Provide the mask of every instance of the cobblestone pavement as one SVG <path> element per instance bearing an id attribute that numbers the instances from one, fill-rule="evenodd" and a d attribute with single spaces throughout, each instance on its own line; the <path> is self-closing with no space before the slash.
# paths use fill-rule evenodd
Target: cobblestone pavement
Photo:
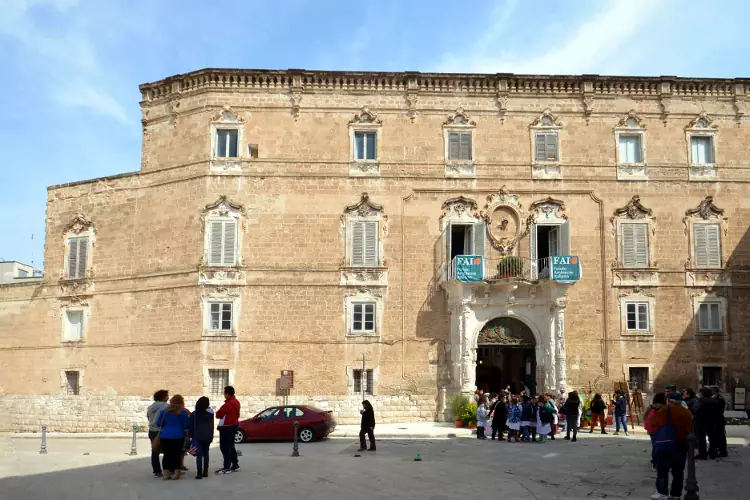
<path id="1" fill-rule="evenodd" d="M 649 464 L 648 441 L 584 434 L 576 444 L 559 439 L 547 444 L 511 444 L 465 438 L 421 440 L 417 439 L 380 440 L 377 452 L 355 457 L 358 444 L 350 439 L 329 440 L 300 446 L 300 458 L 291 458 L 291 443 L 254 443 L 240 445 L 242 471 L 228 476 L 214 476 L 200 482 L 193 479 L 195 468 L 192 458 L 186 462 L 190 470 L 179 482 L 151 478 L 147 440 L 139 439 L 139 456 L 129 457 L 130 439 L 49 439 L 47 455 L 39 455 L 39 440 L 4 437 L 0 442 L 3 449 L 0 464 L 0 499 L 47 499 L 166 500 L 270 498 L 276 500 L 319 498 L 335 500 L 406 498 L 410 499 L 453 500 L 463 498 L 512 498 L 516 500 L 563 500 L 601 498 L 647 499 L 654 490 L 655 475 Z M 749 488 L 750 447 L 732 446 L 728 459 L 697 463 L 701 500 L 747 500 Z M 220 451 L 211 448 L 212 469 L 220 463 Z M 413 461 L 418 450 L 422 456 L 422 462 Z"/>

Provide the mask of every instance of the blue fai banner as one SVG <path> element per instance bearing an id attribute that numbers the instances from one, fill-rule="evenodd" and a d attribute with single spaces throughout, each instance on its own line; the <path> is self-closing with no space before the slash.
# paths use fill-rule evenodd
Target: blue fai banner
<path id="1" fill-rule="evenodd" d="M 580 270 L 580 259 L 576 256 L 553 256 L 551 259 L 551 279 L 555 281 L 566 282 L 574 282 L 580 280 L 581 273 Z"/>
<path id="2" fill-rule="evenodd" d="M 483 257 L 475 255 L 460 255 L 455 257 L 455 279 L 462 282 L 474 282 L 483 280 Z"/>

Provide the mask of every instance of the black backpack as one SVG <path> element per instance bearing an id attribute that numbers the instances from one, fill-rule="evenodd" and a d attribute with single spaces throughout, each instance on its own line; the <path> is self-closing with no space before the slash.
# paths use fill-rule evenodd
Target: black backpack
<path id="1" fill-rule="evenodd" d="M 554 422 L 553 413 L 546 405 L 540 408 L 539 413 L 540 417 L 540 421 L 544 424 L 548 424 Z"/>

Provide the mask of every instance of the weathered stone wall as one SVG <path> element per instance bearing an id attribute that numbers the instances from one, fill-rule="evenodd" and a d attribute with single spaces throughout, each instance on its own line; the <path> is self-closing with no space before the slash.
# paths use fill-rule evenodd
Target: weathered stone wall
<path id="1" fill-rule="evenodd" d="M 435 273 L 443 202 L 458 195 L 473 198 L 482 210 L 487 196 L 504 186 L 526 208 L 548 196 L 563 201 L 572 232 L 570 252 L 583 258 L 583 279 L 568 290 L 565 323 L 568 387 L 609 391 L 613 381 L 626 378 L 629 366 L 649 366 L 655 387 L 667 381 L 697 387 L 699 364 L 717 364 L 726 367 L 725 389 L 750 383 L 747 294 L 750 259 L 747 123 L 737 118 L 750 83 L 738 81 L 735 91 L 688 91 L 673 82 L 667 102 L 657 92 L 629 92 L 622 86 L 585 95 L 566 91 L 512 91 L 506 97 L 490 92 L 422 87 L 411 111 L 405 88 L 307 88 L 299 102 L 285 86 L 208 88 L 144 100 L 143 159 L 140 172 L 49 188 L 44 282 L 0 286 L 0 397 L 12 415 L 9 427 L 21 429 L 26 405 L 45 405 L 41 412 L 60 422 L 75 414 L 94 416 L 73 418 L 86 430 L 122 428 L 139 418 L 150 394 L 159 387 L 194 396 L 207 391 L 205 369 L 226 367 L 245 402 L 275 400 L 280 369 L 295 369 L 295 394 L 302 398 L 326 397 L 341 419 L 357 418 L 358 398 L 352 394 L 351 371 L 360 367 L 363 353 L 376 374 L 374 401 L 396 400 L 394 411 L 382 410 L 382 419 L 434 418 L 440 388 L 455 389 L 449 369 L 450 313 Z M 363 192 L 382 207 L 385 287 L 340 285 L 345 252 L 344 207 L 358 202 Z M 202 214 L 221 196 L 243 207 L 239 278 L 209 285 L 201 278 L 204 241 Z M 690 250 L 684 212 L 695 207 L 710 195 L 727 220 L 722 235 L 723 263 L 730 262 L 731 287 L 711 280 L 689 285 L 685 265 Z M 636 195 L 652 213 L 654 232 L 649 234 L 657 282 L 628 286 L 628 275 L 616 269 L 617 238 L 610 218 Z M 212 170 L 210 122 L 226 105 L 244 121 L 242 148 L 258 145 L 258 158 L 243 157 L 235 170 Z M 475 176 L 461 178 L 445 177 L 443 122 L 460 107 L 474 123 Z M 633 109 L 645 128 L 648 181 L 617 180 L 615 125 Z M 350 176 L 350 122 L 366 105 L 381 121 L 378 151 L 379 176 Z M 529 126 L 547 108 L 560 121 L 560 179 L 532 179 L 532 138 Z M 686 126 L 704 111 L 715 126 L 717 179 L 690 182 Z M 96 241 L 90 255 L 90 277 L 78 284 L 63 279 L 66 228 L 78 213 L 86 217 L 95 227 Z M 361 288 L 380 293 L 384 307 L 376 338 L 346 336 L 345 296 Z M 236 296 L 240 306 L 236 336 L 223 339 L 204 335 L 202 300 L 219 290 Z M 645 292 L 655 307 L 653 336 L 634 338 L 621 334 L 620 295 Z M 726 336 L 695 337 L 694 295 L 706 292 L 725 298 L 728 306 Z M 83 342 L 61 343 L 62 312 L 77 303 L 90 311 Z M 82 371 L 81 396 L 65 396 L 62 374 L 67 368 Z M 401 394 L 429 394 L 413 406 Z M 519 255 L 529 255 L 528 239 L 519 242 Z M 105 406 L 109 413 L 89 413 Z"/>
<path id="2" fill-rule="evenodd" d="M 135 425 L 145 430 L 148 426 L 146 411 L 152 401 L 138 396 L 119 396 L 105 392 L 83 396 L 0 396 L 0 432 L 41 432 L 41 425 L 47 425 L 48 432 L 127 432 Z M 376 411 L 376 420 L 381 423 L 392 423 L 422 421 L 436 421 L 436 399 L 435 395 L 368 396 Z M 305 404 L 332 411 L 338 424 L 356 424 L 360 423 L 361 396 L 297 396 L 293 395 L 288 397 L 288 404 Z M 269 396 L 256 396 L 244 397 L 240 395 L 241 419 L 250 418 L 267 407 L 283 404 L 282 398 Z M 191 410 L 199 396 L 185 396 L 186 406 Z M 221 396 L 210 398 L 212 407 L 218 408 L 223 401 Z"/>

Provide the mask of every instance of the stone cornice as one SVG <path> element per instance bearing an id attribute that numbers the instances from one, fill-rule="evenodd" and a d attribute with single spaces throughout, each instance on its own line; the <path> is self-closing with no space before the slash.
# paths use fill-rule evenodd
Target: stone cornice
<path id="1" fill-rule="evenodd" d="M 487 74 L 422 73 L 418 72 L 352 72 L 330 71 L 235 69 L 204 69 L 193 72 L 171 76 L 162 80 L 140 85 L 143 106 L 188 94 L 209 90 L 225 90 L 291 93 L 329 92 L 334 91 L 373 93 L 398 93 L 412 96 L 420 93 L 455 94 L 504 98 L 510 95 L 574 95 L 588 98 L 610 96 L 654 97 L 663 99 L 671 97 L 709 97 L 744 98 L 750 91 L 750 78 L 721 79 L 703 78 L 606 76 L 594 75 L 519 75 L 507 73 Z"/>

